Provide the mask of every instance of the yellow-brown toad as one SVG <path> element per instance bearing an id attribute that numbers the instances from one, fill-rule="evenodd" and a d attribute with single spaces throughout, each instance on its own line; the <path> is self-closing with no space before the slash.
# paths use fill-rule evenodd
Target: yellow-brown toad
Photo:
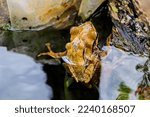
<path id="1" fill-rule="evenodd" d="M 38 56 L 44 55 L 48 55 L 55 58 L 61 58 L 65 61 L 64 65 L 68 72 L 70 72 L 77 82 L 80 81 L 80 82 L 89 83 L 93 77 L 96 71 L 96 70 L 100 68 L 100 62 L 99 58 L 100 52 L 98 48 L 98 41 L 97 34 L 96 30 L 91 22 L 90 21 L 76 27 L 72 27 L 70 31 L 71 37 L 70 42 L 66 44 L 66 51 L 64 52 L 55 53 L 51 50 L 50 45 L 49 43 L 45 45 L 48 47 L 49 51 L 50 52 L 44 53 L 42 53 Z"/>

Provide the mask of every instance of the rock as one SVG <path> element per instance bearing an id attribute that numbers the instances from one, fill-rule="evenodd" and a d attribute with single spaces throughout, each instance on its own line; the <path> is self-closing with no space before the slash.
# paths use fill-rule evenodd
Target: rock
<path id="1" fill-rule="evenodd" d="M 149 5 L 150 7 L 150 1 L 148 0 L 140 0 L 141 2 L 141 7 L 147 16 L 149 20 L 150 23 L 150 10 Z"/>
<path id="2" fill-rule="evenodd" d="M 8 11 L 7 2 L 6 0 L 0 0 L 0 27 L 1 27 L 5 25 L 9 22 L 9 15 Z"/>
<path id="3" fill-rule="evenodd" d="M 13 30 L 39 30 L 45 28 L 49 26 L 53 28 L 61 29 L 66 27 L 72 24 L 77 13 L 81 0 L 31 0 L 33 1 L 29 0 L 1 0 L 0 3 L 0 10 L 4 12 L 0 13 L 0 18 L 4 21 L 0 23 L 5 23 L 5 22 L 4 18 L 10 20 L 11 25 L 10 29 Z M 8 7 L 6 4 L 7 1 Z"/>
<path id="4" fill-rule="evenodd" d="M 78 15 L 82 17 L 83 20 L 86 20 L 90 15 L 94 13 L 94 11 L 106 0 L 82 0 L 79 11 Z"/>
<path id="5" fill-rule="evenodd" d="M 63 33 L 62 35 L 62 31 L 52 30 L 47 28 L 47 29 L 42 30 L 38 31 L 2 31 L 2 33 L 0 35 L 0 46 L 5 46 L 10 50 L 18 53 L 25 54 L 34 58 L 35 59 L 41 59 L 42 57 L 41 58 L 37 58 L 37 55 L 41 52 L 48 49 L 45 47 L 45 43 L 46 43 L 50 42 L 52 45 L 52 49 L 55 51 L 63 51 L 65 49 L 65 45 L 67 41 L 67 37 L 64 37 Z"/>
<path id="6" fill-rule="evenodd" d="M 132 52 L 138 54 L 142 54 L 142 55 L 146 54 L 148 57 L 150 53 L 150 30 L 149 23 L 146 17 L 141 9 L 137 0 L 112 0 L 109 4 L 110 12 L 112 19 L 112 21 L 114 25 L 112 33 L 113 37 L 112 42 L 115 46 L 127 51 Z"/>

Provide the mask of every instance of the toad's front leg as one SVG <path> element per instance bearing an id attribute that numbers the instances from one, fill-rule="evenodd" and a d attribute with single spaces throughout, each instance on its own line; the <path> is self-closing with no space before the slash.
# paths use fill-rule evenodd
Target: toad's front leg
<path id="1" fill-rule="evenodd" d="M 50 57 L 57 58 L 61 58 L 61 57 L 66 55 L 66 51 L 62 52 L 60 52 L 56 53 L 51 50 L 51 48 L 50 43 L 46 43 L 45 45 L 46 45 L 49 51 L 50 52 L 41 53 L 37 56 L 39 57 L 45 55 L 52 56 Z"/>

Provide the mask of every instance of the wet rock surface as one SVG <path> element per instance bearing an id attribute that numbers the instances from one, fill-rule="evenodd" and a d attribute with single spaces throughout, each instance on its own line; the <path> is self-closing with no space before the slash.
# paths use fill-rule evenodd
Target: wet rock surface
<path id="1" fill-rule="evenodd" d="M 51 42 L 50 43 L 53 45 L 52 48 L 55 51 L 63 51 L 65 49 L 65 45 L 68 37 L 63 34 L 64 31 L 59 31 L 48 29 L 44 29 L 46 30 L 38 31 L 24 31 L 22 32 L 18 31 L 12 32 L 14 31 L 2 31 L 0 37 L 0 46 L 5 46 L 9 49 L 7 50 L 14 51 L 20 53 L 26 54 L 36 59 L 38 54 L 45 49 L 46 51 L 45 43 Z"/>
<path id="2" fill-rule="evenodd" d="M 150 53 L 150 30 L 148 21 L 145 15 L 141 11 L 137 1 L 135 0 L 115 0 L 111 2 L 110 3 L 110 7 L 111 11 L 112 21 L 114 25 L 113 32 L 112 31 L 113 35 L 112 43 L 117 47 L 124 49 L 125 51 L 129 51 L 138 54 L 145 54 L 149 55 Z"/>

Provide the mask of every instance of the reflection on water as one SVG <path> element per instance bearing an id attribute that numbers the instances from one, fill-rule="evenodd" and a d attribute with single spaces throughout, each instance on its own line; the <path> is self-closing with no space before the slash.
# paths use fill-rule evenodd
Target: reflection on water
<path id="1" fill-rule="evenodd" d="M 135 95 L 135 91 L 136 91 L 139 84 L 142 80 L 144 73 L 137 70 L 136 69 L 137 65 L 141 64 L 144 65 L 144 64 L 148 58 L 144 57 L 141 57 L 136 55 L 132 55 L 123 51 L 112 46 L 113 47 L 104 47 L 103 49 L 108 51 L 108 52 L 107 56 L 103 57 L 102 60 L 102 65 L 101 78 L 99 90 L 100 90 L 100 99 L 116 99 L 119 95 L 120 92 L 118 91 L 120 88 L 119 86 L 123 83 L 124 85 L 130 89 L 131 89 L 131 91 L 129 95 L 129 99 L 137 99 L 137 97 Z"/>
<path id="2" fill-rule="evenodd" d="M 22 99 L 20 100 L 29 99 L 48 99 L 52 98 L 52 90 L 50 86 L 46 85 L 46 79 L 47 81 L 46 75 L 42 70 L 42 65 L 34 62 L 34 60 L 30 57 L 26 55 L 19 54 L 12 52 L 8 52 L 5 47 L 0 47 L 0 100 L 3 99 Z"/>

